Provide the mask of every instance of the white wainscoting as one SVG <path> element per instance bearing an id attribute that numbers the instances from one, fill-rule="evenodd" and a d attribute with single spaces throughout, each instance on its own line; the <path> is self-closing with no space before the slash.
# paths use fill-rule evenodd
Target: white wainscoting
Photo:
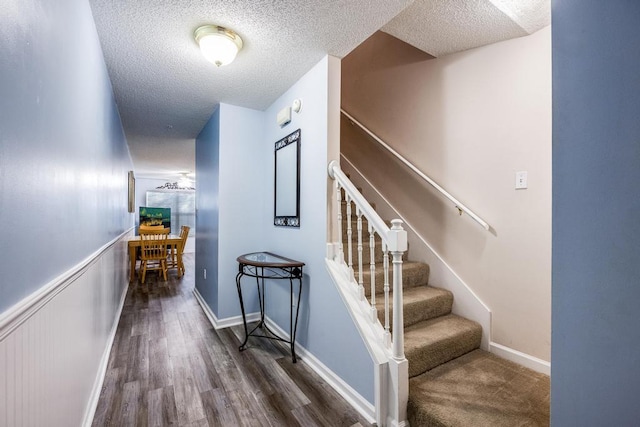
<path id="1" fill-rule="evenodd" d="M 130 234 L 128 230 L 77 265 L 0 315 L 0 426 L 79 426 L 91 423 L 99 395 L 113 339 L 128 286 L 126 237 Z"/>

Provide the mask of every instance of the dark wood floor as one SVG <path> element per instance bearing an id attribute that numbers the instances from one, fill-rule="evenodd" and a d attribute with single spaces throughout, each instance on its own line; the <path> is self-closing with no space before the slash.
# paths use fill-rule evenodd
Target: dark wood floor
<path id="1" fill-rule="evenodd" d="M 194 256 L 185 254 L 186 276 L 180 280 L 173 271 L 167 282 L 158 280 L 154 271 L 144 285 L 137 282 L 130 285 L 112 349 L 102 390 L 93 422 L 94 426 L 319 426 L 366 426 L 370 425 L 327 384 L 303 363 L 293 364 L 285 347 L 268 340 L 250 338 L 249 349 L 239 353 L 238 348 L 243 331 L 240 326 L 215 331 L 193 296 L 194 280 Z"/>

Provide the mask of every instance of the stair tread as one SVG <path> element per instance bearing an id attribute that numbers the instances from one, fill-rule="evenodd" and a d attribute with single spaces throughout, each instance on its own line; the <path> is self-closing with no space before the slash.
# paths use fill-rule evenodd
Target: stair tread
<path id="1" fill-rule="evenodd" d="M 478 323 L 454 314 L 450 314 L 436 318 L 423 321 L 405 328 L 405 351 L 417 347 L 422 347 L 456 335 L 461 332 L 465 332 L 469 330 L 474 330 L 481 327 Z"/>
<path id="2" fill-rule="evenodd" d="M 403 261 L 403 273 L 417 270 L 425 268 L 428 270 L 429 268 L 428 264 L 422 262 L 414 261 Z M 379 274 L 384 271 L 384 263 L 378 262 L 374 264 L 376 269 L 376 273 Z M 366 269 L 363 261 L 363 277 L 368 278 L 370 275 L 369 263 L 366 263 Z M 390 260 L 389 273 L 389 279 L 391 282 L 391 271 L 392 269 L 391 262 Z M 354 265 L 355 268 L 355 262 Z"/>
<path id="3" fill-rule="evenodd" d="M 405 340 L 405 353 L 409 363 L 409 376 L 413 377 L 480 347 L 482 328 L 478 323 L 453 314 L 448 314 L 436 318 L 422 321 L 405 328 L 404 336 Z"/>
<path id="4" fill-rule="evenodd" d="M 453 294 L 447 290 L 430 286 L 417 286 L 415 287 L 403 289 L 403 304 L 404 314 L 403 318 L 405 327 L 412 325 L 421 321 L 430 319 L 448 314 L 451 312 L 453 301 Z M 376 295 L 376 307 L 379 319 L 384 323 L 384 293 L 380 293 Z M 390 292 L 390 319 L 391 321 L 393 312 L 392 305 L 393 292 Z M 392 322 L 391 326 L 393 330 Z"/>
<path id="5" fill-rule="evenodd" d="M 451 296 L 453 299 L 453 294 L 449 291 L 444 289 L 431 286 L 417 286 L 415 287 L 403 289 L 403 304 L 412 304 L 410 303 L 437 298 L 443 296 Z M 376 307 L 380 306 L 381 308 L 384 303 L 384 293 L 376 293 Z M 392 295 L 393 291 L 390 291 L 390 295 Z"/>
<path id="6" fill-rule="evenodd" d="M 425 373 L 410 379 L 409 388 L 408 414 L 410 425 L 441 425 L 474 426 L 481 425 L 500 426 L 549 425 L 549 395 L 550 385 L 549 376 L 536 372 L 482 350 L 478 349 L 437 367 Z"/>
<path id="7" fill-rule="evenodd" d="M 429 268 L 428 264 L 412 261 L 404 261 L 402 265 L 403 283 L 403 289 L 408 289 L 410 288 L 428 284 L 429 276 Z M 375 285 L 376 289 L 376 294 L 383 292 L 383 285 L 384 287 L 383 277 L 384 271 L 382 263 L 375 263 L 376 273 L 376 281 Z M 366 267 L 363 263 L 363 280 L 366 296 L 369 297 L 371 292 L 370 280 L 371 274 L 368 263 Z M 391 267 L 390 266 L 389 279 L 390 283 L 389 284 L 391 291 L 393 284 L 391 283 L 392 277 Z M 356 270 L 355 276 L 358 277 Z"/>

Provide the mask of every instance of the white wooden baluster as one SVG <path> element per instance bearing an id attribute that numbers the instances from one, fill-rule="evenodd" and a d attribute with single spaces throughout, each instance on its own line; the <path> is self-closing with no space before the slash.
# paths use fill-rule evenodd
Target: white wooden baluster
<path id="1" fill-rule="evenodd" d="M 338 244 L 338 261 L 341 265 L 345 263 L 343 249 L 343 241 L 342 218 L 342 204 L 341 187 L 338 181 L 336 181 L 336 188 L 338 211 L 337 215 L 338 237 L 339 235 Z"/>
<path id="2" fill-rule="evenodd" d="M 375 231 L 369 222 L 368 228 L 369 234 L 370 262 L 370 268 L 371 302 L 371 308 L 372 322 L 376 323 L 377 317 L 376 300 L 375 277 Z"/>
<path id="3" fill-rule="evenodd" d="M 359 295 L 361 300 L 365 299 L 364 285 L 363 280 L 363 259 L 362 228 L 362 212 L 359 207 L 356 206 L 357 224 L 357 241 L 358 263 L 358 281 Z"/>
<path id="4" fill-rule="evenodd" d="M 389 254 L 387 245 L 383 241 L 382 245 L 383 255 L 384 285 L 383 289 L 384 291 L 384 334 L 383 338 L 384 340 L 384 344 L 388 349 L 391 344 L 391 340 L 389 318 L 389 293 L 390 289 L 389 282 Z"/>
<path id="5" fill-rule="evenodd" d="M 347 237 L 348 243 L 347 241 L 348 257 L 347 255 L 348 261 L 348 266 L 350 271 L 351 279 L 354 280 L 354 275 L 352 253 L 352 236 L 353 230 L 352 232 L 351 213 L 351 198 L 347 193 L 346 198 L 346 202 L 347 224 Z"/>
<path id="6" fill-rule="evenodd" d="M 403 305 L 402 270 L 402 262 L 403 251 L 392 251 L 393 261 L 393 347 L 392 352 L 393 358 L 399 361 L 405 360 L 404 349 Z M 392 224 L 391 231 L 404 232 L 401 226 L 402 221 L 398 219 L 393 219 Z M 406 236 L 405 238 L 405 247 L 406 245 Z"/>

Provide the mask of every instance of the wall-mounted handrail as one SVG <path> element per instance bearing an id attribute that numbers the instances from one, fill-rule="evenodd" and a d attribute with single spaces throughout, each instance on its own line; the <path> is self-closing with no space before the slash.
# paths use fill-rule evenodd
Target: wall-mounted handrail
<path id="1" fill-rule="evenodd" d="M 437 190 L 445 197 L 453 203 L 460 213 L 464 212 L 479 224 L 486 230 L 490 230 L 489 224 L 472 211 L 433 180 L 421 171 L 381 139 L 351 115 L 341 108 L 341 113 L 347 117 L 351 122 L 360 128 L 405 165 L 425 181 L 435 188 Z"/>

